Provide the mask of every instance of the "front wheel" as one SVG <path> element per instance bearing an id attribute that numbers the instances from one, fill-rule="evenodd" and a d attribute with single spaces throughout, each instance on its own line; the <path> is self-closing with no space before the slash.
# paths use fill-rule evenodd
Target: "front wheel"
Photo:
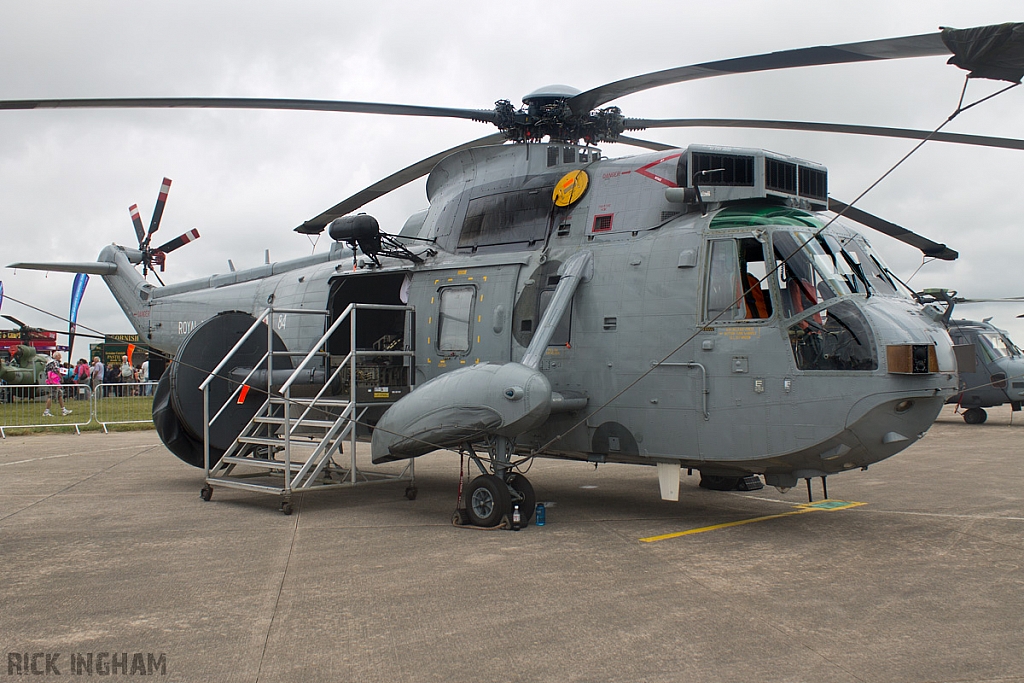
<path id="1" fill-rule="evenodd" d="M 475 478 L 470 484 L 466 493 L 467 506 L 466 511 L 472 524 L 476 526 L 487 527 L 496 527 L 504 516 L 511 510 L 511 495 L 507 486 L 499 477 L 492 475 L 482 475 Z"/>
<path id="2" fill-rule="evenodd" d="M 964 412 L 963 417 L 964 421 L 968 424 L 983 424 L 987 419 L 987 412 L 980 408 L 970 408 Z"/>

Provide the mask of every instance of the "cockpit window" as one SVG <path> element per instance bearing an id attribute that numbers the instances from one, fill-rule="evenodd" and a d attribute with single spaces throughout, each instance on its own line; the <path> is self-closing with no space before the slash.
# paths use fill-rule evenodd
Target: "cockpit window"
<path id="1" fill-rule="evenodd" d="M 1013 355 L 1011 349 L 1000 334 L 992 332 L 978 334 L 979 345 L 983 354 L 986 358 L 986 362 Z"/>
<path id="2" fill-rule="evenodd" d="M 773 234 L 776 261 L 785 262 L 777 271 L 782 298 L 784 317 L 791 317 L 825 300 L 852 293 L 843 273 L 839 271 L 833 258 L 811 232 L 786 232 L 780 231 Z"/>
<path id="3" fill-rule="evenodd" d="M 878 369 L 878 359 L 875 342 L 871 329 L 863 315 L 851 301 L 838 301 L 825 309 L 821 309 L 790 326 L 788 333 L 797 367 L 802 370 L 837 371 L 872 371 Z"/>
<path id="4" fill-rule="evenodd" d="M 907 296 L 889 274 L 888 268 L 866 242 L 861 239 L 845 238 L 841 240 L 844 251 L 857 265 L 861 269 L 873 292 L 885 296 L 898 296 L 906 299 Z"/>
<path id="5" fill-rule="evenodd" d="M 768 272 L 764 248 L 761 242 L 753 238 L 713 240 L 710 244 L 705 315 L 705 321 L 717 321 L 762 320 L 771 317 L 773 310 L 772 298 L 766 276 Z"/>
<path id="6" fill-rule="evenodd" d="M 1000 336 L 1008 349 L 1011 356 L 1021 356 L 1022 352 L 1004 332 Z"/>
<path id="7" fill-rule="evenodd" d="M 828 233 L 818 235 L 817 240 L 831 259 L 834 270 L 841 275 L 847 286 L 852 292 L 864 294 L 868 293 L 865 276 L 859 262 L 843 250 L 840 240 Z"/>
<path id="8" fill-rule="evenodd" d="M 709 251 L 708 284 L 705 311 L 705 320 L 729 321 L 745 319 L 745 314 L 740 283 L 739 264 L 735 239 L 712 240 Z"/>

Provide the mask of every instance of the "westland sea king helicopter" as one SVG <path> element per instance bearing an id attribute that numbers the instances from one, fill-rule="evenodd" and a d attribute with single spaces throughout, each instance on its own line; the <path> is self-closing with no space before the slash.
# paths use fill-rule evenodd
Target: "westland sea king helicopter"
<path id="1" fill-rule="evenodd" d="M 106 246 L 94 264 L 15 263 L 11 267 L 101 274 L 142 339 L 176 359 L 158 386 L 154 419 L 167 448 L 195 467 L 235 450 L 245 419 L 220 434 L 205 431 L 198 385 L 268 307 L 281 312 L 270 316 L 274 349 L 305 353 L 353 303 L 383 307 L 360 310 L 358 323 L 329 336 L 320 381 L 355 349 L 373 349 L 352 379 L 369 396 L 388 399 L 362 419 L 370 426 L 373 463 L 410 459 L 443 448 L 468 454 L 482 472 L 465 489 L 465 517 L 475 525 L 496 526 L 517 506 L 528 521 L 534 493 L 521 467 L 535 457 L 656 466 L 663 499 L 677 500 L 682 468 L 697 470 L 711 487 L 794 486 L 800 481 L 868 467 L 903 450 L 922 437 L 958 386 L 954 350 L 942 321 L 904 290 L 865 237 L 831 212 L 877 227 L 937 258 L 956 259 L 957 252 L 828 197 L 828 171 L 822 164 L 765 150 L 692 144 L 684 149 L 624 136 L 625 131 L 700 125 L 821 130 L 1024 149 L 1022 140 L 837 124 L 776 121 L 628 118 L 608 102 L 645 89 L 697 79 L 796 67 L 943 55 L 974 77 L 1019 82 L 1024 72 L 1024 24 L 1009 24 L 847 44 L 798 49 L 674 68 L 609 83 L 586 91 L 559 85 L 535 90 L 518 110 L 505 99 L 489 110 L 359 102 L 228 98 L 177 98 L 2 101 L 0 109 L 189 107 L 311 110 L 460 118 L 494 124 L 501 132 L 452 148 L 395 173 L 298 226 L 298 233 L 331 235 L 330 252 L 160 287 L 143 277 L 172 248 L 151 249 L 167 184 L 147 233 L 135 218 L 139 247 Z M 355 212 L 372 200 L 427 173 L 428 208 L 409 217 L 396 235 L 381 231 L 375 218 Z M 638 156 L 606 158 L 596 144 L 621 141 L 651 150 Z M 298 310 L 327 311 L 326 322 L 302 323 Z M 241 384 L 253 368 L 222 368 Z"/>
<path id="2" fill-rule="evenodd" d="M 946 401 L 963 410 L 962 417 L 967 424 L 983 424 L 987 419 L 986 408 L 1009 404 L 1012 412 L 1019 412 L 1024 404 L 1024 354 L 1013 342 L 1006 331 L 998 328 L 987 319 L 981 321 L 951 318 L 956 304 L 987 303 L 1024 303 L 1024 298 L 970 299 L 957 296 L 957 292 L 943 289 L 929 289 L 917 294 L 917 298 L 922 304 L 935 306 L 941 313 L 939 319 L 944 322 L 957 352 L 959 383 L 958 391 Z"/>

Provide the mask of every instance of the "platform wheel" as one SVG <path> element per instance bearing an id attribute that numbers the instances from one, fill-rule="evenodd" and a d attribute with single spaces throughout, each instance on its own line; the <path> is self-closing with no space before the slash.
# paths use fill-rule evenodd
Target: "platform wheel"
<path id="1" fill-rule="evenodd" d="M 412 501 L 416 499 L 418 493 L 418 489 L 414 486 L 408 486 L 405 491 L 405 496 L 408 500 Z"/>
<path id="2" fill-rule="evenodd" d="M 213 493 L 213 488 L 208 485 L 202 488 L 200 492 L 200 496 L 203 501 L 211 501 Z"/>
<path id="3" fill-rule="evenodd" d="M 289 501 L 282 501 L 280 508 L 281 512 L 286 515 L 291 515 L 293 511 L 292 503 Z"/>

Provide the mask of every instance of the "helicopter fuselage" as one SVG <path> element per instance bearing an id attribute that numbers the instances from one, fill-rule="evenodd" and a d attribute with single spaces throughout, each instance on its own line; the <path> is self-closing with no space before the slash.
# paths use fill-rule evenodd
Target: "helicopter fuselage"
<path id="1" fill-rule="evenodd" d="M 1024 400 L 1024 357 L 1005 332 L 986 322 L 963 320 L 950 320 L 948 326 L 954 344 L 971 346 L 975 360 L 973 367 L 961 368 L 959 375 L 959 391 L 949 398 L 948 402 L 957 404 L 972 414 L 966 420 L 983 422 L 985 414 L 981 409 L 1009 403 L 1013 411 L 1019 411 Z"/>
<path id="2" fill-rule="evenodd" d="M 267 308 L 341 311 L 349 302 L 409 304 L 417 311 L 414 338 L 400 341 L 416 352 L 414 386 L 466 365 L 519 362 L 559 281 L 559 266 L 580 250 L 592 253 L 592 276 L 581 284 L 545 351 L 539 368 L 558 394 L 584 399 L 579 410 L 555 412 L 540 427 L 516 436 L 517 451 L 594 462 L 675 463 L 713 475 L 763 474 L 768 484 L 791 487 L 798 480 L 866 466 L 903 450 L 923 435 L 957 385 L 955 363 L 947 331 L 894 285 L 862 235 L 837 222 L 818 235 L 825 221 L 806 200 L 775 191 L 747 200 L 732 182 L 695 184 L 700 201 L 682 202 L 667 189 L 684 187 L 702 149 L 604 160 L 593 147 L 532 144 L 477 148 L 451 156 L 436 167 L 427 184 L 430 209 L 409 219 L 401 234 L 431 241 L 413 242 L 422 262 L 383 257 L 379 264 L 336 241 L 329 253 L 159 288 L 137 276 L 138 251 L 107 246 L 98 260 L 118 265 L 104 277 L 142 338 L 170 354 L 196 325 L 222 311 L 237 310 L 256 315 Z M 275 318 L 274 329 L 290 349 L 307 349 L 324 331 L 323 324 L 284 314 Z M 590 184 L 564 206 L 552 205 L 552 189 L 581 169 Z M 403 333 L 383 315 L 364 331 L 376 339 Z M 731 162 L 737 151 L 724 150 L 713 162 Z"/>

